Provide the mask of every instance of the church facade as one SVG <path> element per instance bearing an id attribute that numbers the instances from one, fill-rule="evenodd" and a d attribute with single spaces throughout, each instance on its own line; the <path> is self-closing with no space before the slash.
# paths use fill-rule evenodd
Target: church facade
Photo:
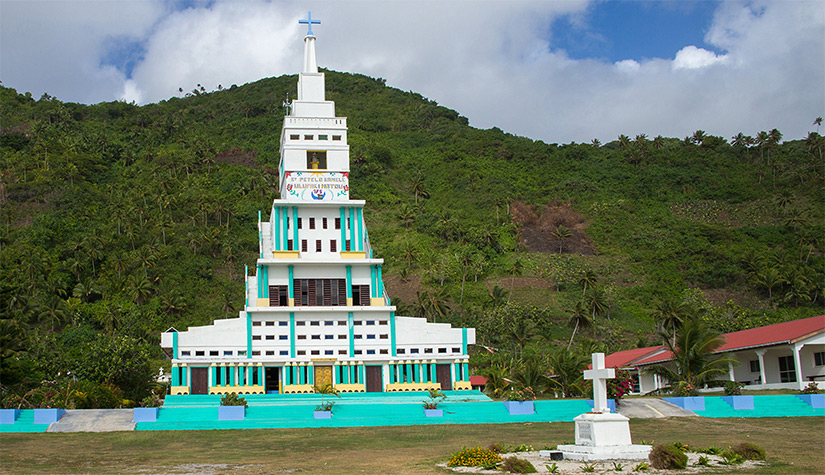
<path id="1" fill-rule="evenodd" d="M 258 218 L 259 253 L 253 277 L 246 273 L 245 305 L 238 318 L 216 320 L 210 325 L 178 331 L 173 328 L 161 334 L 161 346 L 172 356 L 171 394 L 217 394 L 310 393 L 314 387 L 330 383 L 342 392 L 422 391 L 429 389 L 470 390 L 467 346 L 476 342 L 474 328 L 452 328 L 450 324 L 428 323 L 425 319 L 397 316 L 381 280 L 383 259 L 375 258 L 364 220 L 364 201 L 349 199 L 349 151 L 346 118 L 335 116 L 335 103 L 326 100 L 324 74 L 318 71 L 311 25 L 318 22 L 309 19 L 309 32 L 304 40 L 304 64 L 298 80 L 298 94 L 284 120 L 280 141 L 280 199 L 274 200 L 267 222 Z"/>

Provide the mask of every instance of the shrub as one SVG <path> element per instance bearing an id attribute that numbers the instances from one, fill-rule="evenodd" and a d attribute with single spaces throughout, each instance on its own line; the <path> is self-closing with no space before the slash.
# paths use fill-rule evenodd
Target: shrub
<path id="1" fill-rule="evenodd" d="M 503 444 L 497 443 L 493 443 L 488 446 L 488 449 L 498 454 L 506 452 L 506 448 Z"/>
<path id="2" fill-rule="evenodd" d="M 247 403 L 244 397 L 239 397 L 236 393 L 232 392 L 233 393 L 228 393 L 223 395 L 221 399 L 221 406 L 242 406 L 247 407 Z"/>
<path id="3" fill-rule="evenodd" d="M 535 393 L 532 387 L 527 387 L 516 391 L 512 391 L 507 394 L 508 401 L 521 401 L 519 402 L 527 401 L 531 401 L 536 399 Z"/>
<path id="4" fill-rule="evenodd" d="M 514 456 L 510 456 L 512 457 L 505 458 L 502 463 L 501 468 L 512 473 L 533 473 L 537 472 L 536 468 L 528 461 Z"/>
<path id="5" fill-rule="evenodd" d="M 681 469 L 686 467 L 688 458 L 679 448 L 672 444 L 667 445 L 658 445 L 653 448 L 649 454 L 649 458 L 651 466 L 658 469 Z"/>
<path id="6" fill-rule="evenodd" d="M 719 455 L 724 459 L 718 463 L 722 465 L 737 465 L 743 463 L 746 459 L 740 455 L 732 450 L 728 448 Z"/>
<path id="7" fill-rule="evenodd" d="M 460 466 L 474 467 L 477 466 L 487 467 L 494 466 L 502 461 L 501 456 L 493 451 L 476 446 L 469 448 L 466 447 L 451 456 L 447 465 L 451 467 Z"/>
<path id="8" fill-rule="evenodd" d="M 724 385 L 724 391 L 725 395 L 729 396 L 736 395 L 741 395 L 741 389 L 745 386 L 744 383 L 733 381 L 726 381 Z"/>
<path id="9" fill-rule="evenodd" d="M 816 382 L 812 381 L 800 392 L 803 394 L 819 394 L 820 391 L 818 386 Z"/>
<path id="10" fill-rule="evenodd" d="M 747 460 L 765 460 L 766 458 L 765 450 L 758 446 L 752 443 L 747 442 L 743 442 L 735 445 L 731 447 L 732 451 Z"/>

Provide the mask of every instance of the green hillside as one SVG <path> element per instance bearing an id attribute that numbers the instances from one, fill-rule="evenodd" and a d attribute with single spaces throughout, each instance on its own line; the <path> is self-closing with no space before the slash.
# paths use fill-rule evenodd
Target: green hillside
<path id="1" fill-rule="evenodd" d="M 659 319 L 674 314 L 696 314 L 724 332 L 823 313 L 823 206 L 823 138 L 813 131 L 806 140 L 781 141 L 780 131 L 749 131 L 756 139 L 717 137 L 699 130 L 689 138 L 621 137 L 607 144 L 552 144 L 468 126 L 466 118 L 417 94 L 387 87 L 382 79 L 327 71 L 328 99 L 336 102 L 338 115 L 349 117 L 352 198 L 367 200 L 366 219 L 372 246 L 386 262 L 384 276 L 398 313 L 477 327 L 479 342 L 504 354 L 538 361 L 569 342 L 571 316 L 586 317 L 593 325 L 577 332 L 573 345 L 580 354 L 596 349 L 611 351 L 658 342 Z M 140 107 L 119 102 L 87 106 L 0 89 L 0 149 L 2 153 L 0 244 L 2 395 L 6 402 L 41 400 L 52 381 L 72 375 L 86 391 L 74 401 L 79 406 L 111 405 L 118 397 L 138 401 L 148 394 L 150 378 L 164 362 L 158 334 L 172 325 L 179 329 L 233 316 L 243 307 L 243 269 L 257 258 L 257 211 L 266 215 L 277 192 L 278 149 L 285 97 L 295 97 L 296 76 L 284 76 L 212 92 L 194 91 L 186 96 Z M 478 353 L 473 361 L 486 365 L 490 359 Z"/>

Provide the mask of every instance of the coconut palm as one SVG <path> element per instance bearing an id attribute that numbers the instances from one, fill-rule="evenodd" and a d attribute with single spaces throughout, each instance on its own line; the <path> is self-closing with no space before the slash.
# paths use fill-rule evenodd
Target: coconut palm
<path id="1" fill-rule="evenodd" d="M 582 294 L 582 299 L 584 299 L 585 294 L 588 288 L 596 285 L 598 279 L 598 275 L 592 270 L 588 269 L 583 272 L 580 277 L 578 283 L 583 287 Z"/>
<path id="2" fill-rule="evenodd" d="M 551 354 L 548 361 L 552 374 L 549 378 L 549 383 L 550 389 L 562 393 L 563 397 L 569 397 L 582 395 L 583 372 L 587 367 L 589 360 L 586 356 L 574 352 L 568 349 L 562 349 Z"/>
<path id="3" fill-rule="evenodd" d="M 722 336 L 701 320 L 697 319 L 688 319 L 676 333 L 675 341 L 671 342 L 664 334 L 666 344 L 672 355 L 672 360 L 667 363 L 650 367 L 646 371 L 650 374 L 658 375 L 669 381 L 671 390 L 676 395 L 689 395 L 694 393 L 697 389 L 710 383 L 720 376 L 728 374 L 730 365 L 739 364 L 737 360 L 725 354 L 719 355 L 714 353 L 726 342 Z"/>
<path id="4" fill-rule="evenodd" d="M 558 225 L 555 230 L 550 233 L 553 238 L 559 241 L 559 254 L 561 254 L 563 250 L 564 244 L 566 239 L 572 237 L 572 233 L 570 229 L 562 225 Z"/>
<path id="5" fill-rule="evenodd" d="M 581 301 L 578 301 L 576 305 L 570 320 L 568 322 L 568 326 L 572 326 L 574 328 L 571 337 L 567 346 L 568 351 L 571 346 L 576 333 L 579 328 L 587 328 L 591 325 L 591 321 L 587 318 L 587 313 Z"/>
<path id="6" fill-rule="evenodd" d="M 673 341 L 675 341 L 677 329 L 681 327 L 686 317 L 688 310 L 684 303 L 676 297 L 672 296 L 666 296 L 656 303 L 652 316 L 658 323 L 662 333 L 666 333 L 669 331 Z"/>

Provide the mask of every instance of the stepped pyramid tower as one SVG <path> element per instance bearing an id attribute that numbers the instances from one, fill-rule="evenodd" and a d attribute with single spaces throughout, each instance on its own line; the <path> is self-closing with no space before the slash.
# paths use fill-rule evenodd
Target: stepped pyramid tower
<path id="1" fill-rule="evenodd" d="M 364 201 L 349 199 L 349 153 L 346 118 L 335 116 L 335 104 L 325 98 L 325 75 L 318 71 L 311 25 L 320 23 L 310 18 L 300 21 L 310 27 L 304 42 L 304 64 L 298 80 L 298 94 L 284 120 L 280 141 L 280 198 L 273 201 L 268 223 L 258 219 L 259 249 L 255 275 L 246 277 L 244 309 L 237 318 L 216 320 L 211 325 L 179 331 L 172 328 L 162 334 L 161 345 L 172 357 L 171 394 L 214 394 L 311 393 L 314 387 L 330 383 L 341 392 L 421 391 L 433 388 L 448 390 L 470 390 L 467 347 L 475 342 L 475 330 L 396 315 L 382 281 L 383 260 L 374 257 L 364 220 Z"/>

